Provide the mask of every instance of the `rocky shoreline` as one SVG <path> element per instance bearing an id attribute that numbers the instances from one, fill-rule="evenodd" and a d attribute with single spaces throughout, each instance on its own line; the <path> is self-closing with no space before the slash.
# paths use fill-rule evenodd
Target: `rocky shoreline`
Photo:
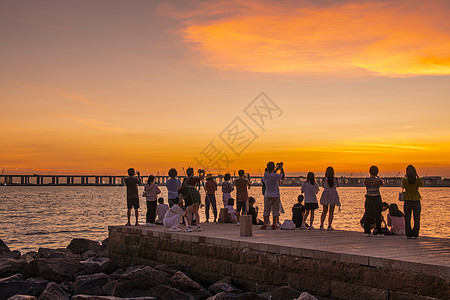
<path id="1" fill-rule="evenodd" d="M 67 247 L 58 249 L 39 248 L 37 252 L 29 252 L 23 255 L 17 250 L 13 251 L 0 239 L 0 300 L 63 300 L 67 299 L 78 300 L 100 300 L 129 299 L 149 300 L 153 299 L 172 300 L 200 300 L 204 299 L 213 300 L 281 300 L 292 299 L 313 300 L 317 298 L 305 292 L 301 292 L 289 287 L 260 286 L 253 290 L 249 290 L 235 282 L 231 277 L 225 277 L 212 284 L 204 284 L 209 280 L 193 280 L 189 275 L 164 264 L 158 265 L 154 268 L 147 266 L 128 266 L 123 263 L 109 260 L 107 250 L 107 239 L 100 243 L 85 239 L 73 239 Z"/>

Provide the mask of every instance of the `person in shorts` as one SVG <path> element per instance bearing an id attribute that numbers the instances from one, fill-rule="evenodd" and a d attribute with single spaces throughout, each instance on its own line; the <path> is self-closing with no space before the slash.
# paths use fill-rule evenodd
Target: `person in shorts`
<path id="1" fill-rule="evenodd" d="M 269 162 L 267 165 L 267 172 L 265 172 L 264 177 L 265 186 L 266 186 L 264 197 L 264 211 L 263 215 L 264 219 L 264 223 L 261 227 L 262 230 L 266 229 L 269 223 L 270 212 L 272 211 L 273 220 L 272 229 L 276 229 L 278 217 L 280 213 L 280 195 L 279 188 L 280 180 L 283 180 L 285 178 L 285 174 L 282 163 L 278 164 L 277 169 L 274 162 Z M 280 171 L 280 173 L 277 172 Z"/>
<path id="2" fill-rule="evenodd" d="M 237 210 L 236 208 L 237 223 L 239 226 L 239 222 L 241 213 L 243 214 L 247 213 L 248 209 L 247 210 L 248 202 L 248 189 L 250 189 L 251 184 L 249 180 L 245 175 L 245 174 L 244 170 L 239 170 L 238 172 L 239 178 L 234 181 L 234 185 L 236 189 L 236 204 Z"/>
<path id="3" fill-rule="evenodd" d="M 302 185 L 301 192 L 304 193 L 305 203 L 305 208 L 306 210 L 304 215 L 302 224 L 301 229 L 306 229 L 306 224 L 305 224 L 308 216 L 310 213 L 310 225 L 311 226 L 307 227 L 310 230 L 314 229 L 313 225 L 314 219 L 314 211 L 319 208 L 318 205 L 317 194 L 319 191 L 319 186 L 315 180 L 315 176 L 313 172 L 309 172 L 307 175 L 307 181 Z"/>
<path id="4" fill-rule="evenodd" d="M 179 194 L 182 194 L 186 207 L 186 218 L 188 223 L 186 229 L 187 232 L 191 232 L 193 231 L 191 227 L 193 215 L 194 216 L 197 224 L 196 229 L 198 231 L 202 231 L 200 224 L 200 217 L 198 212 L 201 201 L 200 192 L 195 188 L 201 184 L 204 178 L 205 172 L 204 170 L 199 170 L 199 176 L 194 176 L 194 172 L 193 168 L 188 168 L 186 171 L 187 178 L 184 179 L 182 186 L 179 190 Z"/>
<path id="5" fill-rule="evenodd" d="M 129 168 L 127 172 L 129 176 L 125 178 L 125 182 L 127 189 L 127 220 L 126 226 L 130 226 L 131 209 L 134 208 L 135 210 L 135 217 L 136 221 L 135 226 L 139 225 L 138 222 L 138 218 L 139 200 L 138 187 L 142 182 L 139 171 L 135 173 L 135 168 Z"/>

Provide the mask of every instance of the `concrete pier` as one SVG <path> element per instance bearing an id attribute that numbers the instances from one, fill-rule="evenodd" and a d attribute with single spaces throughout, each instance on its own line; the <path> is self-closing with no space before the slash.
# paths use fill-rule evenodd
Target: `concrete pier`
<path id="1" fill-rule="evenodd" d="M 245 237 L 240 236 L 240 228 L 234 224 L 223 224 L 208 223 L 202 224 L 203 232 L 169 232 L 161 226 L 154 227 L 134 226 L 109 226 L 109 258 L 133 264 L 141 264 L 156 265 L 160 262 L 176 266 L 193 274 L 205 277 L 231 276 L 250 285 L 289 285 L 301 291 L 307 291 L 315 295 L 333 297 L 343 299 L 450 299 L 450 239 L 422 237 L 418 239 L 407 239 L 403 236 L 365 237 L 363 233 L 345 231 L 293 230 L 289 231 L 277 230 L 260 230 L 258 226 L 253 226 L 253 236 Z"/>

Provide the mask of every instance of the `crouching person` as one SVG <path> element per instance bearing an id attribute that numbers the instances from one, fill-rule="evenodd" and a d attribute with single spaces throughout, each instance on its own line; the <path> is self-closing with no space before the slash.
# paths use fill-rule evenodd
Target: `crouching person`
<path id="1" fill-rule="evenodd" d="M 178 198 L 178 203 L 174 204 L 165 214 L 163 220 L 163 225 L 167 228 L 169 228 L 169 231 L 178 231 L 182 230 L 178 227 L 182 219 L 186 214 L 182 208 L 183 204 L 183 197 L 180 195 Z"/>

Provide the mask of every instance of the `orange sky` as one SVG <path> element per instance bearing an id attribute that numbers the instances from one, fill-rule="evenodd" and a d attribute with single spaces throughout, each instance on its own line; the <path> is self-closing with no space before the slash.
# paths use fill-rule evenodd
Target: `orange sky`
<path id="1" fill-rule="evenodd" d="M 321 175 L 329 164 L 334 166 L 338 174 L 366 173 L 371 164 L 378 164 L 382 175 L 403 174 L 406 165 L 414 163 L 420 174 L 450 176 L 450 100 L 450 24 L 447 20 L 450 10 L 448 1 L 189 1 L 134 1 L 130 4 L 120 1 L 70 2 L 42 1 L 38 3 L 11 0 L 0 3 L 0 99 L 2 124 L 0 170 L 5 169 L 7 173 L 95 173 L 122 174 L 129 166 L 151 173 L 167 173 L 168 168 L 201 167 L 200 160 L 214 173 L 242 169 L 258 174 L 269 160 L 284 161 L 288 174 L 303 174 L 312 170 Z M 268 96 L 277 109 L 269 112 L 258 97 L 262 91 Z M 245 113 L 256 108 L 266 117 L 259 118 Z M 248 135 L 232 136 L 233 130 L 244 131 Z"/>

